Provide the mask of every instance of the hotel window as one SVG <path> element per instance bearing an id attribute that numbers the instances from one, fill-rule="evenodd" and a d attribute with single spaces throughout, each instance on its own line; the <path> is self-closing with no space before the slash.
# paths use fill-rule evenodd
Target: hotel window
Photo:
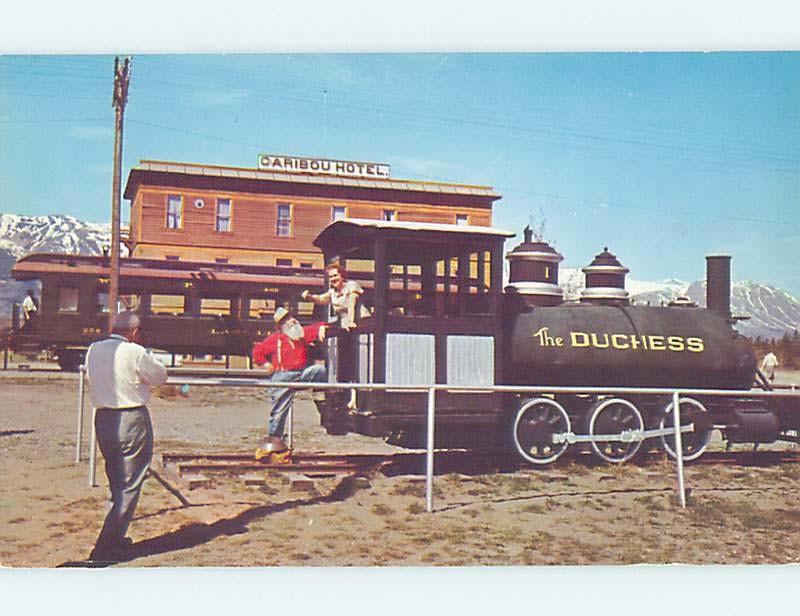
<path id="1" fill-rule="evenodd" d="M 467 214 L 456 214 L 456 225 L 462 226 L 466 226 L 469 225 L 469 219 Z"/>
<path id="2" fill-rule="evenodd" d="M 175 195 L 169 195 L 167 199 L 166 226 L 170 229 L 182 229 L 182 208 L 183 200 L 181 196 Z"/>
<path id="3" fill-rule="evenodd" d="M 227 232 L 231 231 L 231 199 L 217 199 L 216 221 L 215 226 L 216 231 L 221 232 Z"/>
<path id="4" fill-rule="evenodd" d="M 347 217 L 346 208 L 343 206 L 332 206 L 332 212 L 331 221 L 343 220 Z"/>
<path id="5" fill-rule="evenodd" d="M 396 210 L 383 210 L 382 215 L 382 220 L 385 221 L 396 221 L 397 219 L 397 214 Z"/>
<path id="6" fill-rule="evenodd" d="M 276 236 L 281 237 L 291 237 L 292 225 L 292 209 L 290 204 L 277 204 L 277 213 Z"/>

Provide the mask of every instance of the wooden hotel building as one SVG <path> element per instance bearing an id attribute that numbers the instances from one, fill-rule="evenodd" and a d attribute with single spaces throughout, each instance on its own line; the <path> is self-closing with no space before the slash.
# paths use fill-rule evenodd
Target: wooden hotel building
<path id="1" fill-rule="evenodd" d="M 492 223 L 492 206 L 500 197 L 491 187 L 430 181 L 401 180 L 390 177 L 389 165 L 282 156 L 260 155 L 257 169 L 145 160 L 131 170 L 123 196 L 131 202 L 128 248 L 132 257 L 198 262 L 280 266 L 318 270 L 324 266 L 322 254 L 311 242 L 332 221 L 343 218 L 441 223 L 489 227 Z"/>

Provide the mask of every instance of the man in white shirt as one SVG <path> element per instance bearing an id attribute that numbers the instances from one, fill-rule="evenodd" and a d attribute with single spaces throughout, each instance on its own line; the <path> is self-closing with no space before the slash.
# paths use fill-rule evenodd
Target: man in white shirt
<path id="1" fill-rule="evenodd" d="M 22 307 L 25 325 L 34 320 L 38 310 L 36 301 L 32 290 L 28 290 L 26 295 L 22 303 Z"/>
<path id="2" fill-rule="evenodd" d="M 771 351 L 763 358 L 761 366 L 761 370 L 764 374 L 770 381 L 774 381 L 775 372 L 775 368 L 779 365 L 778 360 L 775 354 Z"/>
<path id="3" fill-rule="evenodd" d="M 92 344 L 87 351 L 86 364 L 90 383 L 92 404 L 96 408 L 95 425 L 98 444 L 105 459 L 105 468 L 109 483 L 111 506 L 95 546 L 90 555 L 89 560 L 115 562 L 129 558 L 132 541 L 125 536 L 132 519 L 153 454 L 153 431 L 148 409 L 145 405 L 149 399 L 151 387 L 163 384 L 167 378 L 167 369 L 139 344 L 140 318 L 134 312 L 124 312 L 115 316 L 110 337 Z"/>

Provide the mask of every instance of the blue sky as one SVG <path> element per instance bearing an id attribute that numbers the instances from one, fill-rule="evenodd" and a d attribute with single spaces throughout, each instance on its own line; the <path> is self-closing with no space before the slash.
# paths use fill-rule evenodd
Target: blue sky
<path id="1" fill-rule="evenodd" d="M 545 235 L 565 257 L 565 266 L 584 267 L 606 244 L 639 279 L 702 279 L 705 254 L 725 252 L 733 256 L 733 279 L 751 279 L 800 292 L 800 53 L 558 53 L 480 54 L 407 54 L 135 55 L 125 127 L 124 174 L 142 158 L 255 167 L 259 152 L 389 162 L 393 177 L 487 184 L 504 196 L 495 206 L 494 225 L 518 232 L 531 219 L 546 219 Z M 22 214 L 62 213 L 97 222 L 109 220 L 114 116 L 111 101 L 113 56 L 7 56 L 0 57 L 0 211 Z"/>

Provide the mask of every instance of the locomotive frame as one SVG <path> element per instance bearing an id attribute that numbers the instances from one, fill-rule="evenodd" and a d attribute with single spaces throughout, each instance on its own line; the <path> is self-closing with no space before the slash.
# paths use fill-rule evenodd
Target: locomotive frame
<path id="1" fill-rule="evenodd" d="M 729 443 L 768 443 L 780 440 L 797 442 L 800 425 L 800 396 L 725 395 L 726 390 L 748 390 L 759 377 L 750 343 L 735 332 L 729 309 L 729 257 L 709 257 L 709 310 L 680 304 L 667 307 L 630 307 L 613 292 L 610 301 L 574 305 L 574 311 L 585 315 L 614 314 L 632 325 L 634 332 L 645 317 L 661 324 L 683 324 L 700 337 L 646 336 L 635 345 L 653 344 L 655 349 L 689 350 L 685 356 L 675 353 L 673 364 L 653 363 L 646 377 L 612 367 L 604 370 L 602 360 L 595 359 L 568 378 L 535 362 L 519 371 L 519 337 L 531 337 L 519 324 L 525 313 L 563 315 L 571 309 L 547 296 L 539 308 L 530 306 L 513 288 L 501 289 L 502 242 L 512 234 L 494 229 L 352 219 L 332 223 L 314 240 L 328 261 L 371 260 L 375 273 L 374 314 L 359 323 L 357 345 L 345 335 L 330 358 L 334 382 L 383 383 L 396 386 L 385 391 L 363 391 L 356 402 L 335 392 L 319 407 L 323 424 L 332 433 L 354 432 L 383 437 L 396 444 L 419 447 L 425 445 L 426 395 L 403 390 L 403 386 L 426 385 L 475 386 L 471 394 L 437 388 L 436 445 L 514 451 L 524 460 L 538 466 L 556 461 L 572 443 L 586 443 L 595 456 L 608 463 L 625 463 L 658 440 L 669 456 L 676 457 L 672 426 L 673 400 L 664 390 L 702 390 L 707 378 L 707 395 L 681 397 L 682 455 L 688 462 L 701 456 L 716 428 Z M 389 288 L 393 270 L 405 276 L 412 266 L 420 273 L 421 286 L 403 285 L 405 302 L 398 305 Z M 585 393 L 545 393 L 532 397 L 513 392 L 513 386 L 552 385 L 551 392 L 578 385 Z M 544 266 L 542 280 L 531 284 L 548 292 L 558 274 Z M 570 365 L 563 355 L 554 355 L 552 369 Z M 508 385 L 501 394 L 481 386 Z M 700 349 L 704 339 L 713 349 Z M 772 388 L 762 376 L 762 389 Z M 622 396 L 608 385 L 627 391 Z"/>

